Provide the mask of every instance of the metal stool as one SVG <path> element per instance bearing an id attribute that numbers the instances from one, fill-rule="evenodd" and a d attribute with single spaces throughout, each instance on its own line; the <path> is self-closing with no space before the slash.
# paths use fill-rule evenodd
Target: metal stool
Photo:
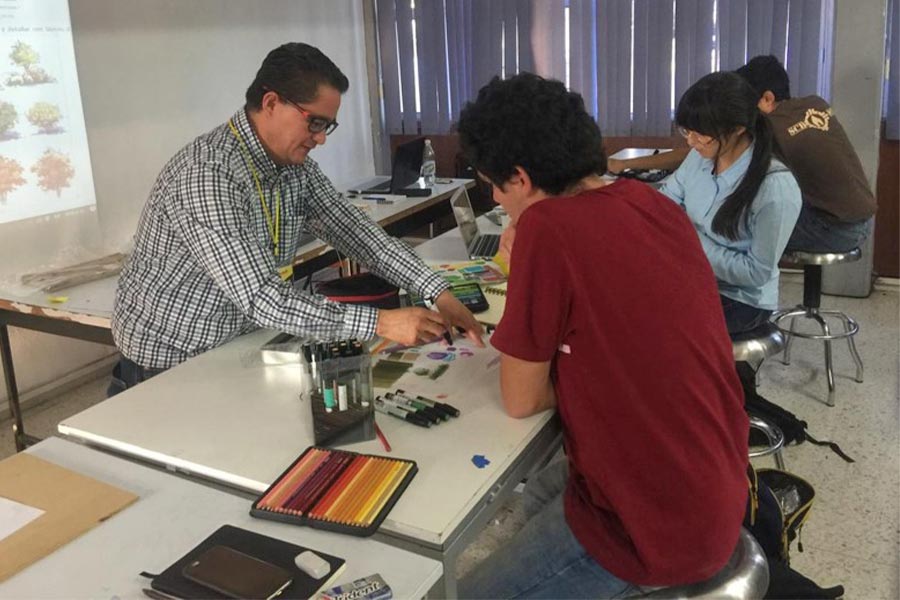
<path id="1" fill-rule="evenodd" d="M 785 470 L 785 465 L 782 452 L 784 444 L 784 436 L 782 431 L 777 427 L 755 416 L 749 416 L 750 428 L 760 430 L 766 437 L 768 442 L 768 446 L 755 450 L 751 449 L 748 454 L 750 458 L 755 458 L 773 455 L 777 468 L 781 470 Z"/>
<path id="2" fill-rule="evenodd" d="M 783 261 L 804 266 L 804 282 L 803 303 L 792 310 L 778 312 L 773 320 L 778 327 L 787 337 L 783 361 L 786 365 L 790 364 L 790 350 L 793 337 L 824 341 L 828 391 L 827 406 L 834 406 L 834 381 L 831 340 L 846 338 L 856 367 L 856 381 L 861 383 L 863 379 L 863 365 L 856 348 L 853 337 L 859 330 L 859 326 L 852 318 L 837 310 L 820 310 L 822 278 L 822 266 L 857 261 L 862 256 L 859 247 L 843 253 L 817 253 L 797 251 L 784 254 Z M 811 334 L 794 331 L 797 317 L 813 319 L 820 325 L 823 334 Z M 832 332 L 823 316 L 830 315 L 842 320 L 844 327 L 843 332 Z M 780 323 L 790 317 L 790 327 L 786 330 Z"/>
<path id="3" fill-rule="evenodd" d="M 664 588 L 653 591 L 643 597 L 678 599 L 695 598 L 740 599 L 756 599 L 764 597 L 769 584 L 769 574 L 767 562 L 764 553 L 752 535 L 742 528 L 736 549 L 723 569 L 713 577 L 705 581 L 688 585 Z"/>
<path id="4" fill-rule="evenodd" d="M 759 370 L 764 360 L 779 353 L 785 346 L 785 338 L 774 323 L 767 322 L 752 330 L 732 337 L 733 357 L 736 362 L 747 362 L 753 370 L 755 376 L 754 383 L 758 388 L 759 382 Z M 757 429 L 764 433 L 768 441 L 768 446 L 758 450 L 751 450 L 749 456 L 753 458 L 774 455 L 774 459 L 778 468 L 784 470 L 784 461 L 782 451 L 784 444 L 784 434 L 779 428 L 751 415 L 750 420 L 750 427 Z"/>
<path id="5" fill-rule="evenodd" d="M 779 353 L 785 346 L 784 336 L 776 325 L 769 321 L 752 330 L 732 337 L 733 357 L 735 362 L 748 362 L 755 374 L 755 386 L 759 386 L 759 370 L 764 360 Z"/>

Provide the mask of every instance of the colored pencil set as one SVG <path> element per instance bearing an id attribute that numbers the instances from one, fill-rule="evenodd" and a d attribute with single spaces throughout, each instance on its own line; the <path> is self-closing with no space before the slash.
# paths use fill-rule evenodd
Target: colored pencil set
<path id="1" fill-rule="evenodd" d="M 373 535 L 418 470 L 414 461 L 396 459 L 317 447 L 310 447 L 285 471 L 253 505 L 250 515 L 362 536 Z"/>

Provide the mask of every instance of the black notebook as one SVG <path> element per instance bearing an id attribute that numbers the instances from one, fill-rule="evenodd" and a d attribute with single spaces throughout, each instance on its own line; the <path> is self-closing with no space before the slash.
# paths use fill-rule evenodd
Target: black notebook
<path id="1" fill-rule="evenodd" d="M 345 564 L 344 559 L 229 525 L 224 525 L 160 574 L 152 579 L 151 588 L 167 594 L 182 599 L 209 598 L 219 599 L 230 597 L 188 579 L 183 574 L 184 568 L 209 549 L 215 546 L 224 546 L 289 571 L 292 576 L 291 583 L 278 595 L 278 599 L 306 599 L 314 597 L 317 591 L 333 585 L 343 569 Z M 294 562 L 296 556 L 306 550 L 311 550 L 331 566 L 331 571 L 320 579 L 315 579 L 299 569 Z"/>

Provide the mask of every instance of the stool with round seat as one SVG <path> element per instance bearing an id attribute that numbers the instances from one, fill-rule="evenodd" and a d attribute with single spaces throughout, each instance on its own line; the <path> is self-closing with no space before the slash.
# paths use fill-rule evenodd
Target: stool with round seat
<path id="1" fill-rule="evenodd" d="M 759 370 L 764 360 L 781 352 L 785 345 L 784 336 L 776 325 L 770 322 L 766 322 L 754 329 L 734 336 L 732 338 L 733 357 L 735 362 L 747 362 L 754 372 L 756 386 L 759 386 Z"/>
<path id="2" fill-rule="evenodd" d="M 697 583 L 681 586 L 662 588 L 653 591 L 642 597 L 655 598 L 683 599 L 690 598 L 711 598 L 740 600 L 762 598 L 768 589 L 769 581 L 768 565 L 763 551 L 751 534 L 742 528 L 736 549 L 723 569 L 710 579 Z"/>
<path id="3" fill-rule="evenodd" d="M 783 361 L 786 365 L 790 364 L 790 349 L 794 337 L 824 341 L 826 370 L 828 389 L 827 406 L 834 406 L 834 395 L 835 391 L 831 342 L 843 338 L 847 339 L 851 355 L 856 365 L 856 381 L 861 383 L 863 379 L 863 365 L 854 343 L 853 337 L 860 329 L 855 320 L 838 310 L 821 310 L 822 266 L 858 261 L 862 255 L 858 247 L 850 251 L 837 253 L 819 253 L 800 251 L 786 253 L 783 257 L 784 262 L 804 266 L 804 282 L 803 303 L 794 309 L 777 313 L 773 320 L 780 330 L 787 336 Z M 817 322 L 822 330 L 821 334 L 799 332 L 795 330 L 796 319 L 800 317 L 811 319 Z M 843 331 L 833 332 L 826 321 L 825 316 L 837 317 L 843 324 Z M 786 329 L 782 324 L 785 319 L 790 319 L 790 326 Z"/>

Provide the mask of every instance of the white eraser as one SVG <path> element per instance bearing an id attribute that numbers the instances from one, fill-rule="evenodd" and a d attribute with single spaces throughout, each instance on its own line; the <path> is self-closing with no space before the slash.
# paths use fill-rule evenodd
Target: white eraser
<path id="1" fill-rule="evenodd" d="M 312 551 L 307 550 L 303 552 L 295 557 L 295 563 L 297 567 L 315 579 L 321 579 L 330 573 L 331 569 L 330 564 Z"/>

